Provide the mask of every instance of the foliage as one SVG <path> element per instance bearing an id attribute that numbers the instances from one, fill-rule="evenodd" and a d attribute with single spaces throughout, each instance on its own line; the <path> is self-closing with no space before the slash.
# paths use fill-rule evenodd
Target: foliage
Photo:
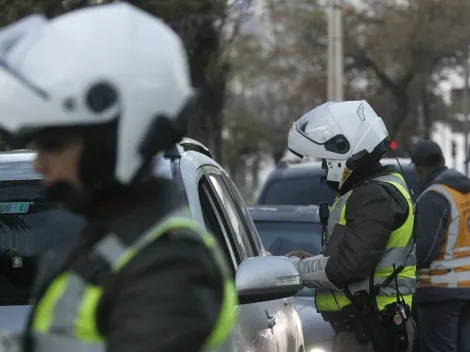
<path id="1" fill-rule="evenodd" d="M 462 54 L 470 44 L 470 2 L 466 0 L 361 0 L 347 3 L 344 7 L 345 99 L 367 99 L 384 119 L 392 136 L 401 139 L 400 145 L 406 146 L 415 134 L 429 135 L 433 120 L 447 118 L 448 109 L 439 93 L 438 86 L 447 67 L 454 69 L 462 62 Z M 294 2 L 279 0 L 270 0 L 267 15 L 273 24 L 268 31 L 275 39 L 270 45 L 258 43 L 264 50 L 258 49 L 254 58 L 244 61 L 244 66 L 238 68 L 237 75 L 245 75 L 244 85 L 257 92 L 267 99 L 264 105 L 272 107 L 269 116 L 280 116 L 282 123 L 273 122 L 270 126 L 279 126 L 270 131 L 279 135 L 272 148 L 286 147 L 286 136 L 290 123 L 301 116 L 303 112 L 326 101 L 327 63 L 327 7 L 317 0 L 301 0 Z M 243 52 L 254 44 L 240 41 L 238 51 Z M 275 153 L 275 161 L 280 153 Z M 254 65 L 254 69 L 245 68 Z"/>
<path id="2" fill-rule="evenodd" d="M 441 71 L 443 63 L 456 55 L 470 44 L 470 23 L 468 19 L 470 12 L 470 2 L 463 0 L 415 0 L 407 3 L 389 0 L 369 0 L 364 2 L 365 8 L 361 10 L 350 8 L 345 17 L 346 21 L 345 39 L 346 53 L 350 60 L 350 65 L 373 72 L 383 87 L 387 89 L 395 105 L 395 110 L 388 113 L 390 134 L 396 135 L 406 120 L 411 117 L 412 108 L 418 101 L 423 102 L 422 95 L 433 90 L 434 86 L 433 75 Z"/>
<path id="3" fill-rule="evenodd" d="M 225 162 L 232 175 L 238 171 L 243 171 L 246 164 L 251 157 L 261 152 L 266 152 L 268 149 L 266 142 L 269 138 L 265 127 L 261 120 L 256 117 L 256 107 L 249 102 L 246 102 L 243 96 L 233 96 L 228 101 L 225 110 L 226 115 L 229 117 L 226 121 L 225 128 L 227 132 L 224 140 L 223 149 Z"/>
<path id="4" fill-rule="evenodd" d="M 233 71 L 237 89 L 241 90 L 245 98 L 245 104 L 251 104 L 252 110 L 256 111 L 254 118 L 260 120 L 265 131 L 263 142 L 276 163 L 285 153 L 287 138 L 287 132 L 294 121 L 306 111 L 325 99 L 326 87 L 326 76 L 323 67 L 326 63 L 326 57 L 322 55 L 313 55 L 310 61 L 306 61 L 304 56 L 306 52 L 298 50 L 296 38 L 298 34 L 294 17 L 302 16 L 301 9 L 292 8 L 292 2 L 278 2 L 270 4 L 269 10 L 266 14 L 272 24 L 264 33 L 260 33 L 239 35 L 232 51 Z M 318 13 L 317 24 L 324 20 L 323 13 Z"/>

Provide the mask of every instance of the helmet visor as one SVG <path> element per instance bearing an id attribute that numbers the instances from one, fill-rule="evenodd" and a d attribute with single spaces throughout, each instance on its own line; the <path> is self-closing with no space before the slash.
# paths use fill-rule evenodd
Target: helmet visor
<path id="1" fill-rule="evenodd" d="M 295 124 L 297 131 L 316 144 L 322 145 L 326 143 L 336 136 L 343 135 L 343 131 L 337 123 L 333 116 L 332 116 L 328 107 L 329 103 L 326 103 L 310 111 L 300 118 Z"/>

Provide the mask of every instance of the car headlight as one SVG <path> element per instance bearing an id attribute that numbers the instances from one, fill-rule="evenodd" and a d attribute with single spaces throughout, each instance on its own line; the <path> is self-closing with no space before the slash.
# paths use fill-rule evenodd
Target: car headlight
<path id="1" fill-rule="evenodd" d="M 330 340 L 326 340 L 324 341 L 318 342 L 310 345 L 306 347 L 306 352 L 331 352 L 332 350 L 332 341 Z"/>

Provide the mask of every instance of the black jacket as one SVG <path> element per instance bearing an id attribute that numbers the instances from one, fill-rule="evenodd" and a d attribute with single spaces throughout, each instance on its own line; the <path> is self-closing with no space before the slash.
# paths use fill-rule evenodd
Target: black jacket
<path id="1" fill-rule="evenodd" d="M 98 308 L 97 321 L 98 330 L 107 340 L 107 350 L 113 352 L 198 351 L 214 328 L 219 314 L 222 300 L 223 284 L 220 273 L 209 252 L 203 244 L 195 240 L 181 240 L 177 238 L 181 231 L 176 231 L 161 238 L 141 251 L 116 277 L 109 281 L 109 268 L 89 250 L 111 228 L 117 229 L 117 234 L 125 244 L 133 243 L 138 237 L 168 212 L 182 204 L 182 198 L 178 196 L 178 192 L 169 181 L 160 180 L 149 183 L 129 199 L 120 200 L 116 210 L 111 217 L 105 218 L 101 217 L 89 223 L 82 236 L 66 250 L 49 255 L 39 277 L 35 292 L 36 297 L 40 297 L 53 278 L 66 269 L 71 269 L 92 283 L 106 286 Z"/>
<path id="2" fill-rule="evenodd" d="M 394 166 L 376 167 L 369 172 L 359 173 L 354 171 L 347 185 L 340 190 L 342 194 L 354 189 L 347 201 L 345 217 L 346 218 L 345 233 L 335 253 L 330 258 L 325 269 L 328 278 L 337 288 L 342 289 L 348 284 L 354 281 L 360 281 L 370 277 L 379 263 L 385 251 L 391 232 L 402 226 L 408 217 L 409 207 L 405 198 L 395 186 L 386 184 L 367 181 L 375 177 L 395 172 Z"/>
<path id="3" fill-rule="evenodd" d="M 428 268 L 433 261 L 438 257 L 444 244 L 445 234 L 449 220 L 450 212 L 450 205 L 445 197 L 435 192 L 426 192 L 418 201 L 416 205 L 416 219 L 415 232 L 417 241 L 416 246 L 417 263 L 418 268 Z M 450 187 L 462 193 L 470 193 L 470 179 L 464 175 L 455 170 L 444 167 L 435 172 L 426 180 L 422 183 L 420 193 L 433 184 L 442 184 Z M 426 287 L 417 289 L 415 299 L 417 303 L 432 301 L 459 299 L 470 300 L 470 289 L 462 288 L 448 288 Z"/>

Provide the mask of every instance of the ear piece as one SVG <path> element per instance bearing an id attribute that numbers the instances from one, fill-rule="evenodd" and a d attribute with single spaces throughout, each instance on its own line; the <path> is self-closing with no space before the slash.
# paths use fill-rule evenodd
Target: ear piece
<path id="1" fill-rule="evenodd" d="M 336 135 L 324 143 L 324 147 L 327 151 L 339 154 L 346 154 L 350 149 L 350 144 L 348 140 L 342 135 Z"/>
<path id="2" fill-rule="evenodd" d="M 340 138 L 337 139 L 336 142 L 337 149 L 341 152 L 345 152 L 348 148 L 348 146 L 347 142 L 340 137 Z"/>

